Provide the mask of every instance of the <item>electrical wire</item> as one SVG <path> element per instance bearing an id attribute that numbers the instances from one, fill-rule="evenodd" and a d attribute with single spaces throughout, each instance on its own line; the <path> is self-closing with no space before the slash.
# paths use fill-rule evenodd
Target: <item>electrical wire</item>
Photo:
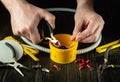
<path id="1" fill-rule="evenodd" d="M 77 55 L 86 53 L 91 51 L 97 47 L 100 43 L 102 38 L 102 34 L 100 34 L 100 36 L 98 40 L 96 40 L 98 41 L 94 43 L 90 46 L 82 49 L 78 49 L 77 51 Z M 48 53 L 50 53 L 50 49 L 49 48 L 38 45 L 33 44 L 33 43 L 24 37 L 21 36 L 21 38 L 24 42 L 33 47 L 40 50 L 41 51 Z M 75 9 L 67 8 L 48 8 L 45 10 L 52 11 L 63 11 L 73 13 L 75 13 Z"/>

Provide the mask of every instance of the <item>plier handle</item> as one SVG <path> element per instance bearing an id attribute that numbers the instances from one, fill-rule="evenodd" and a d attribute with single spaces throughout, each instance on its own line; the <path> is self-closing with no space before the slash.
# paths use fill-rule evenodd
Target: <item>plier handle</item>
<path id="1" fill-rule="evenodd" d="M 106 68 L 113 67 L 114 65 L 113 64 L 109 64 L 108 59 L 109 55 L 108 57 L 109 53 L 109 52 L 112 48 L 112 46 L 109 46 L 106 51 L 104 55 L 104 61 L 103 65 L 99 65 L 99 69 L 101 72 L 102 74 L 103 72 Z"/>
<path id="2" fill-rule="evenodd" d="M 45 37 L 43 33 L 42 34 L 40 33 L 41 34 L 41 38 L 45 40 L 49 40 L 52 44 L 53 43 L 54 46 L 59 47 L 60 47 L 61 44 L 60 43 L 54 36 L 53 34 L 53 30 L 51 26 L 47 21 L 43 20 L 41 21 L 46 23 L 44 24 L 46 24 L 48 28 L 50 33 L 50 37 Z M 43 27 L 39 28 L 43 31 Z"/>

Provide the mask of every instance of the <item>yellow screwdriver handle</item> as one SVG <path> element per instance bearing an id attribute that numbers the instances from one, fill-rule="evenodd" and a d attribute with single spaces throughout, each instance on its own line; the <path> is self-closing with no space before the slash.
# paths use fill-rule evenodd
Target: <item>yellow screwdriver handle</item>
<path id="1" fill-rule="evenodd" d="M 25 54 L 27 54 L 35 61 L 39 61 L 39 59 L 29 51 L 27 50 L 25 50 Z"/>
<path id="2" fill-rule="evenodd" d="M 23 48 L 24 52 L 24 54 L 26 54 L 30 56 L 34 61 L 39 61 L 39 60 L 35 55 L 39 53 L 39 50 L 35 49 L 32 48 L 26 45 L 21 44 Z"/>
<path id="3" fill-rule="evenodd" d="M 100 46 L 96 48 L 96 52 L 101 53 L 105 52 L 108 47 L 111 46 L 113 47 L 110 49 L 114 49 L 120 47 L 120 42 L 119 44 L 120 40 L 116 40 L 116 41 L 111 42 L 104 45 Z"/>

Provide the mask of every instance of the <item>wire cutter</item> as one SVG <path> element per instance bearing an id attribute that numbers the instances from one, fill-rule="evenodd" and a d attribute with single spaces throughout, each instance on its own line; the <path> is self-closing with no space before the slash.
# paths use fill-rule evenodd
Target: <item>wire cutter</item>
<path id="1" fill-rule="evenodd" d="M 108 47 L 104 55 L 104 61 L 103 65 L 99 65 L 98 69 L 100 70 L 101 74 L 102 74 L 105 69 L 109 67 L 108 64 L 108 56 L 109 52 L 112 47 L 110 47 L 112 46 Z"/>
<path id="2" fill-rule="evenodd" d="M 50 32 L 50 37 L 45 37 L 44 34 L 39 33 L 41 34 L 41 38 L 45 40 L 48 40 L 53 43 L 54 46 L 59 47 L 60 47 L 61 44 L 60 43 L 54 36 L 53 34 L 53 30 L 50 24 L 46 21 L 42 20 L 43 21 L 45 22 Z M 41 29 L 43 32 L 43 27 Z"/>
<path id="3" fill-rule="evenodd" d="M 106 51 L 104 55 L 104 61 L 103 65 L 99 65 L 99 67 L 98 67 L 101 72 L 101 75 L 106 68 L 111 68 L 109 67 L 113 68 L 117 67 L 120 68 L 120 65 L 118 65 L 110 64 L 108 61 L 109 55 L 108 57 L 109 53 L 109 52 L 112 48 L 112 46 L 109 46 Z"/>
<path id="4" fill-rule="evenodd" d="M 5 43 L 7 47 L 8 46 L 12 51 L 13 52 L 13 55 L 14 56 L 12 60 L 12 63 L 8 63 L 8 64 L 6 64 L 6 66 L 10 66 L 13 67 L 16 71 L 19 72 L 21 75 L 24 76 L 24 74 L 22 73 L 19 68 L 23 68 L 28 70 L 31 70 L 27 67 L 17 62 L 16 60 L 16 53 L 15 50 L 12 45 L 7 42 Z M 4 65 L 5 65 L 5 64 Z"/>

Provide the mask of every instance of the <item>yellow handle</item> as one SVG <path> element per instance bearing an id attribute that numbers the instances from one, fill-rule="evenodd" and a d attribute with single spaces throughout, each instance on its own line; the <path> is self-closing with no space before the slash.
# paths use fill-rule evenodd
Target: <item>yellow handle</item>
<path id="1" fill-rule="evenodd" d="M 119 44 L 120 40 L 116 40 L 116 41 L 111 42 L 104 45 L 100 46 L 96 48 L 96 52 L 100 53 L 105 52 L 108 47 L 111 46 L 113 47 L 110 49 L 114 49 L 120 47 L 120 42 Z"/>
<path id="2" fill-rule="evenodd" d="M 39 61 L 39 59 L 29 51 L 27 50 L 24 52 L 29 55 L 34 61 Z"/>
<path id="3" fill-rule="evenodd" d="M 35 49 L 27 45 L 23 44 L 20 45 L 23 47 L 24 51 L 29 50 L 32 54 L 36 55 L 40 52 L 39 51 L 38 49 Z"/>
<path id="4" fill-rule="evenodd" d="M 20 45 L 23 47 L 24 53 L 25 54 L 29 55 L 34 61 L 39 61 L 39 60 L 35 55 L 39 53 L 39 50 L 35 49 L 32 48 L 26 45 L 22 44 Z"/>

